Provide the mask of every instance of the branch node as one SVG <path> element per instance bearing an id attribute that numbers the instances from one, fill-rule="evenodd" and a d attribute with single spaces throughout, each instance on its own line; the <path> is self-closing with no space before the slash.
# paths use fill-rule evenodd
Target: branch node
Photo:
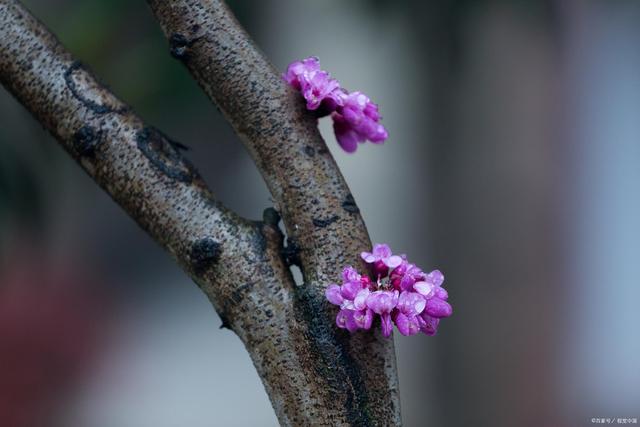
<path id="1" fill-rule="evenodd" d="M 151 127 L 146 127 L 137 133 L 136 139 L 138 147 L 151 163 L 154 167 L 173 179 L 186 183 L 190 183 L 197 177 L 197 173 L 194 167 L 180 154 L 179 149 L 183 149 L 183 145 L 172 141 L 155 128 Z"/>
<path id="2" fill-rule="evenodd" d="M 101 130 L 97 130 L 90 126 L 84 125 L 74 133 L 72 141 L 73 147 L 77 154 L 82 157 L 94 157 L 96 148 L 104 142 L 102 132 Z"/>
<path id="3" fill-rule="evenodd" d="M 219 316 L 222 322 L 219 328 L 220 329 L 225 329 L 232 330 L 231 327 L 230 323 L 227 317 L 221 312 L 219 312 Z"/>
<path id="4" fill-rule="evenodd" d="M 312 221 L 315 226 L 320 228 L 324 228 L 330 225 L 340 219 L 339 215 L 334 215 L 330 217 L 325 219 L 315 218 Z"/>
<path id="5" fill-rule="evenodd" d="M 312 146 L 308 145 L 306 145 L 304 149 L 305 154 L 311 157 L 315 156 L 315 150 Z"/>
<path id="6" fill-rule="evenodd" d="M 281 219 L 281 217 L 279 213 L 276 209 L 272 207 L 267 207 L 263 212 L 263 222 L 266 224 L 274 227 L 277 228 L 279 223 Z"/>
<path id="7" fill-rule="evenodd" d="M 197 275 L 201 275 L 208 270 L 219 260 L 222 250 L 220 244 L 210 237 L 205 237 L 193 243 L 190 254 L 190 258 L 193 270 Z"/>
<path id="8" fill-rule="evenodd" d="M 353 194 L 348 194 L 342 204 L 342 208 L 348 212 L 356 214 L 360 212 L 360 211 L 352 195 Z"/>
<path id="9" fill-rule="evenodd" d="M 170 48 L 170 55 L 179 60 L 184 61 L 189 58 L 190 49 L 201 37 L 197 37 L 192 39 L 187 38 L 185 35 L 179 33 L 175 33 L 170 36 L 169 40 Z M 201 28 L 197 25 L 193 25 L 191 29 L 194 33 L 198 31 Z"/>
<path id="10" fill-rule="evenodd" d="M 295 265 L 299 267 L 301 266 L 300 252 L 300 248 L 295 239 L 287 236 L 286 242 L 286 246 L 282 247 L 281 253 L 286 265 L 288 266 Z"/>

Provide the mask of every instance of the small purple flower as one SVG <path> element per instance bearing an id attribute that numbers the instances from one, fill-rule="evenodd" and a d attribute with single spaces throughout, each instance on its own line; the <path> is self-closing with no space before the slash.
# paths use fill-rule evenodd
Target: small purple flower
<path id="1" fill-rule="evenodd" d="M 312 110 L 318 110 L 324 102 L 323 109 L 324 116 L 335 110 L 337 106 L 342 104 L 345 95 L 337 81 L 331 78 L 327 72 L 320 69 L 320 64 L 317 57 L 311 57 L 303 60 L 291 63 L 283 75 L 283 79 L 293 87 L 301 92 L 307 102 L 307 109 Z"/>
<path id="2" fill-rule="evenodd" d="M 389 270 L 397 267 L 402 264 L 403 260 L 400 256 L 393 255 L 389 246 L 385 244 L 375 244 L 373 248 L 372 252 L 362 252 L 361 257 L 367 264 L 371 264 L 372 271 L 374 276 L 385 277 L 387 276 Z"/>
<path id="3" fill-rule="evenodd" d="M 445 301 L 449 300 L 448 299 L 448 293 L 445 289 L 441 287 L 437 287 L 435 293 L 435 297 L 436 297 Z"/>
<path id="4" fill-rule="evenodd" d="M 367 140 L 377 144 L 383 143 L 388 138 L 388 134 L 384 126 L 379 123 L 380 117 L 377 105 L 371 102 L 367 96 L 360 92 L 352 92 L 345 97 L 342 105 L 336 108 L 336 112 L 332 115 L 334 122 L 334 129 L 338 142 L 345 151 L 350 152 L 355 152 L 359 143 L 363 143 Z"/>
<path id="5" fill-rule="evenodd" d="M 339 305 L 341 309 L 336 318 L 336 323 L 338 327 L 348 329 L 351 333 L 360 328 L 365 329 L 370 329 L 373 318 L 373 312 L 367 307 L 366 302 L 370 292 L 367 286 L 368 281 L 363 279 L 354 268 L 347 266 L 343 271 L 343 285 L 332 284 L 326 289 L 325 294 L 328 301 L 335 305 Z"/>
<path id="6" fill-rule="evenodd" d="M 343 269 L 342 276 L 343 285 L 332 284 L 325 291 L 326 298 L 333 304 L 341 306 L 335 321 L 338 327 L 354 332 L 359 329 L 370 329 L 375 315 L 380 315 L 382 332 L 385 337 L 391 336 L 394 323 L 402 335 L 409 336 L 422 332 L 427 335 L 435 335 L 441 319 L 452 315 L 452 308 L 448 301 L 448 293 L 442 286 L 445 277 L 438 269 L 427 274 L 413 264 L 409 263 L 404 255 L 400 256 L 394 255 L 387 244 L 376 244 L 371 252 L 362 252 L 361 257 L 371 268 L 377 278 L 375 282 L 365 275 L 361 275 L 352 267 L 348 266 Z"/>
<path id="7" fill-rule="evenodd" d="M 452 307 L 448 302 L 443 300 L 439 298 L 434 297 L 426 301 L 425 312 L 432 317 L 439 318 L 443 318 L 448 317 L 452 315 Z"/>
<path id="8" fill-rule="evenodd" d="M 317 57 L 310 57 L 299 61 L 294 61 L 288 66 L 287 70 L 283 75 L 283 79 L 292 86 L 295 90 L 301 90 L 302 84 L 300 79 L 310 75 L 321 70 L 319 60 Z"/>
<path id="9" fill-rule="evenodd" d="M 439 270 L 435 270 L 426 275 L 422 274 L 418 276 L 412 276 L 412 277 L 420 280 L 413 283 L 413 289 L 427 298 L 430 298 L 438 294 L 442 295 L 442 291 L 446 294 L 445 290 L 441 288 L 444 278 L 443 274 Z M 405 272 L 405 277 L 409 276 Z"/>
<path id="10" fill-rule="evenodd" d="M 359 329 L 370 329 L 373 321 L 373 312 L 367 308 L 361 310 L 341 309 L 336 318 L 336 325 L 343 329 L 347 329 L 351 332 L 354 332 Z"/>
<path id="11" fill-rule="evenodd" d="M 444 275 L 438 270 L 434 270 L 426 276 L 424 280 L 413 283 L 413 289 L 427 300 L 426 302 L 425 313 L 430 316 L 436 318 L 442 318 L 451 316 L 452 312 L 452 306 L 447 302 L 448 296 L 447 291 L 443 288 L 441 286 L 444 281 Z"/>
<path id="12" fill-rule="evenodd" d="M 356 269 L 350 266 L 348 266 L 344 268 L 342 273 L 343 283 L 354 282 L 360 282 L 361 280 L 361 275 L 358 273 Z"/>
<path id="13" fill-rule="evenodd" d="M 421 295 L 417 293 L 409 291 L 403 291 L 398 298 L 397 310 L 395 310 L 393 319 L 401 334 L 408 336 L 417 334 L 420 330 L 421 326 L 418 315 L 422 313 L 425 308 L 426 304 L 425 298 Z"/>
<path id="14" fill-rule="evenodd" d="M 366 305 L 377 314 L 381 315 L 382 331 L 384 336 L 389 337 L 393 328 L 391 316 L 391 312 L 398 303 L 399 295 L 398 291 L 386 291 L 382 290 L 372 292 L 368 297 L 366 301 Z"/>
<path id="15" fill-rule="evenodd" d="M 282 76 L 284 80 L 301 93 L 307 102 L 307 109 L 316 111 L 317 116 L 321 117 L 333 113 L 334 131 L 339 144 L 345 151 L 350 153 L 355 152 L 359 144 L 368 140 L 377 144 L 383 143 L 388 137 L 386 129 L 379 122 L 381 118 L 377 105 L 361 92 L 348 92 L 340 86 L 339 82 L 331 77 L 328 73 L 320 68 L 318 57 L 310 57 L 299 61 L 292 62 Z"/>
<path id="16" fill-rule="evenodd" d="M 307 108 L 310 110 L 316 110 L 320 107 L 322 103 L 325 103 L 323 115 L 327 115 L 343 102 L 343 93 L 340 89 L 340 85 L 336 80 L 329 77 L 329 74 L 323 71 L 319 71 L 312 75 L 307 79 L 302 79 L 302 87 L 301 91 L 304 97 L 307 101 Z"/>
<path id="17" fill-rule="evenodd" d="M 437 328 L 441 319 L 429 316 L 426 312 L 422 312 L 417 318 L 420 324 L 420 330 L 425 334 L 431 336 L 435 335 L 437 332 Z"/>
<path id="18" fill-rule="evenodd" d="M 336 318 L 336 324 L 339 328 L 348 330 L 353 333 L 358 329 L 358 327 L 353 318 L 353 311 L 341 309 Z"/>

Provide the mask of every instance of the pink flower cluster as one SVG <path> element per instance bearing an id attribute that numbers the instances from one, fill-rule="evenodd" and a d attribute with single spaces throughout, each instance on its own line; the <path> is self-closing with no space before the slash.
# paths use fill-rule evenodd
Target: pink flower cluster
<path id="1" fill-rule="evenodd" d="M 317 111 L 319 117 L 331 114 L 334 122 L 334 131 L 341 148 L 350 153 L 356 151 L 358 144 L 368 140 L 377 144 L 383 143 L 388 137 L 386 129 L 379 122 L 381 118 L 376 104 L 372 103 L 368 97 L 360 92 L 348 92 L 340 86 L 337 80 L 331 78 L 327 72 L 320 69 L 320 64 L 317 57 L 312 57 L 291 63 L 283 75 L 284 80 L 294 88 L 300 91 L 306 100 L 308 109 Z"/>
<path id="2" fill-rule="evenodd" d="M 326 289 L 326 298 L 333 304 L 341 306 L 335 322 L 338 327 L 354 332 L 359 329 L 370 329 L 375 315 L 380 315 L 383 335 L 389 337 L 395 324 L 401 334 L 408 336 L 422 332 L 428 335 L 435 335 L 440 319 L 451 316 L 452 308 L 448 301 L 448 293 L 442 286 L 445 277 L 438 269 L 427 274 L 415 265 L 408 262 L 405 256 L 393 255 L 387 244 L 376 244 L 371 252 L 362 252 L 361 257 L 368 265 L 372 276 L 377 278 L 373 281 L 366 275 L 361 275 L 351 266 L 345 267 L 342 274 L 342 285 L 332 284 Z"/>

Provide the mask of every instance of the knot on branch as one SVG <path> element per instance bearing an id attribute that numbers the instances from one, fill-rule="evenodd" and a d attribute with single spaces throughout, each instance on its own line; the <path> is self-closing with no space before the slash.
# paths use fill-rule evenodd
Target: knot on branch
<path id="1" fill-rule="evenodd" d="M 285 263 L 288 266 L 295 265 L 301 267 L 300 248 L 295 239 L 287 237 L 286 242 L 286 246 L 282 247 L 281 253 Z"/>
<path id="2" fill-rule="evenodd" d="M 179 33 L 175 33 L 170 36 L 169 40 L 170 48 L 170 53 L 173 57 L 182 61 L 188 59 L 189 55 L 189 51 L 192 46 L 200 39 L 199 37 L 190 39 Z M 196 31 L 200 28 L 197 25 L 192 28 Z"/>
<path id="3" fill-rule="evenodd" d="M 221 245 L 212 238 L 210 237 L 205 237 L 194 242 L 191 248 L 190 259 L 193 270 L 197 275 L 201 275 L 213 266 L 219 259 L 222 252 Z"/>
<path id="4" fill-rule="evenodd" d="M 94 157 L 96 148 L 104 142 L 102 132 L 101 130 L 97 130 L 90 126 L 86 125 L 83 126 L 74 133 L 72 140 L 72 144 L 75 151 L 80 157 Z"/>
<path id="5" fill-rule="evenodd" d="M 279 213 L 275 208 L 271 207 L 267 208 L 263 211 L 263 222 L 266 224 L 274 227 L 277 228 L 279 223 L 281 219 L 281 217 Z"/>
<path id="6" fill-rule="evenodd" d="M 225 329 L 232 330 L 229 320 L 223 312 L 220 312 L 218 313 L 221 320 L 221 324 L 219 328 L 220 329 Z"/>
<path id="7" fill-rule="evenodd" d="M 136 135 L 137 146 L 148 159 L 154 167 L 169 177 L 181 182 L 190 183 L 197 177 L 197 173 L 194 167 L 178 151 L 187 148 L 183 145 L 169 139 L 159 131 L 152 127 L 145 127 Z"/>
<path id="8" fill-rule="evenodd" d="M 359 213 L 360 211 L 352 195 L 353 194 L 348 194 L 342 204 L 342 208 L 348 212 L 353 213 Z"/>
<path id="9" fill-rule="evenodd" d="M 330 225 L 341 218 L 338 215 L 334 215 L 330 217 L 325 219 L 317 218 L 313 218 L 312 222 L 315 226 L 320 228 L 324 228 Z"/>

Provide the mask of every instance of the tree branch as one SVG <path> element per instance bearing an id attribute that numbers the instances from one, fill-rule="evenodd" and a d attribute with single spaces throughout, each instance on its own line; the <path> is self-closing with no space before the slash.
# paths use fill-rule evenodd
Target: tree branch
<path id="1" fill-rule="evenodd" d="M 177 144 L 144 123 L 70 55 L 48 31 L 15 0 L 0 0 L 0 80 L 109 194 L 176 259 L 206 293 L 227 326 L 235 331 L 248 349 L 282 425 L 400 425 L 399 401 L 393 344 L 376 332 L 349 334 L 334 327 L 335 313 L 324 300 L 324 287 L 337 279 L 344 264 L 358 264 L 358 253 L 370 246 L 364 223 L 341 175 L 318 132 L 316 120 L 304 110 L 301 100 L 282 81 L 222 3 L 215 1 L 149 1 L 170 39 L 173 55 L 183 59 L 205 90 L 218 104 L 244 141 L 265 178 L 283 218 L 290 239 L 283 258 L 282 237 L 271 210 L 262 223 L 244 220 L 217 203 L 196 171 L 180 154 Z M 306 284 L 295 287 L 285 259 L 300 263 Z"/>
<path id="2" fill-rule="evenodd" d="M 390 425 L 400 423 L 398 387 L 393 344 L 391 340 L 385 340 L 377 333 L 359 333 L 351 337 L 333 326 L 334 311 L 325 306 L 323 294 L 328 283 L 336 281 L 341 270 L 346 264 L 357 265 L 361 262 L 357 254 L 371 246 L 364 223 L 347 185 L 317 129 L 317 119 L 305 109 L 302 98 L 283 82 L 279 74 L 255 45 L 222 0 L 147 0 L 169 41 L 171 54 L 183 62 L 212 101 L 217 104 L 243 141 L 261 172 L 281 212 L 289 239 L 299 250 L 299 261 L 304 277 L 304 286 L 298 290 L 298 302 L 303 312 L 307 313 L 317 352 L 313 361 L 320 370 L 339 361 L 338 368 L 321 374 L 327 378 L 327 389 L 335 402 L 337 395 L 345 408 L 344 417 L 354 423 Z"/>

